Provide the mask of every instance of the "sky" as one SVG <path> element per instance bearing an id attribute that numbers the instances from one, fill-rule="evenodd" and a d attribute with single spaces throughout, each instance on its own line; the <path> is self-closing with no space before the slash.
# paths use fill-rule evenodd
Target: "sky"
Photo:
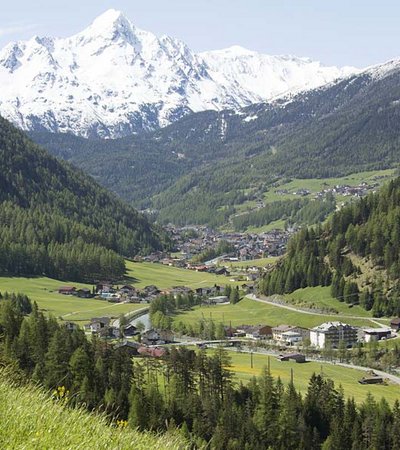
<path id="1" fill-rule="evenodd" d="M 309 57 L 328 65 L 364 67 L 382 62 L 400 56 L 400 2 L 395 0 L 196 0 L 16 0 L 10 1 L 0 0 L 0 49 L 10 41 L 30 39 L 33 35 L 67 37 L 84 29 L 99 15 L 110 8 L 121 10 L 134 25 L 159 35 L 167 34 L 182 40 L 196 51 L 213 50 L 238 45 L 267 54 L 287 54 Z"/>

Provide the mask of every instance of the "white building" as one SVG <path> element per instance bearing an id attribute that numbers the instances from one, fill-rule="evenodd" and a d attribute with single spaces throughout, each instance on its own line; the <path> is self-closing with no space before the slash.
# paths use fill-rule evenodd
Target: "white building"
<path id="1" fill-rule="evenodd" d="M 326 322 L 310 330 L 310 341 L 312 345 L 318 348 L 325 348 L 327 344 L 335 348 L 339 348 L 339 342 L 343 341 L 346 347 L 350 347 L 357 343 L 358 339 L 358 329 L 342 322 Z"/>
<path id="2" fill-rule="evenodd" d="M 302 342 L 303 338 L 302 334 L 299 332 L 294 331 L 290 330 L 290 331 L 283 332 L 281 336 L 281 342 L 285 342 L 287 344 L 291 345 L 295 345 L 301 342 Z"/>

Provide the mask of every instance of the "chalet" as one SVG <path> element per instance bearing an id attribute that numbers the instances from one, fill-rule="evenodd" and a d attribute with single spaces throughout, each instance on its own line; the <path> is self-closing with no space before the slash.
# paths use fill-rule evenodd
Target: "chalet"
<path id="1" fill-rule="evenodd" d="M 142 338 L 141 340 L 143 344 L 148 345 L 158 345 L 165 344 L 167 341 L 162 333 L 156 330 L 152 329 L 146 331 L 142 334 Z"/>
<path id="2" fill-rule="evenodd" d="M 125 285 L 121 287 L 120 286 L 119 292 L 122 294 L 132 295 L 133 294 L 137 291 L 136 290 L 133 286 L 129 285 Z"/>
<path id="3" fill-rule="evenodd" d="M 283 334 L 289 331 L 291 331 L 295 328 L 294 326 L 286 325 L 280 325 L 272 328 L 273 339 L 276 341 L 283 341 Z"/>
<path id="4" fill-rule="evenodd" d="M 301 333 L 297 331 L 290 330 L 285 332 L 283 332 L 281 337 L 281 341 L 286 343 L 288 345 L 294 345 L 299 343 L 303 341 L 303 337 Z"/>
<path id="5" fill-rule="evenodd" d="M 217 296 L 215 297 L 210 297 L 207 299 L 206 299 L 205 303 L 210 304 L 219 304 L 228 303 L 229 301 L 228 297 L 226 296 Z"/>
<path id="6" fill-rule="evenodd" d="M 216 268 L 214 273 L 217 275 L 221 275 L 228 276 L 230 275 L 230 272 L 224 267 L 220 268 Z"/>
<path id="7" fill-rule="evenodd" d="M 110 284 L 100 284 L 96 286 L 101 288 L 99 289 L 97 289 L 97 293 L 101 294 L 104 293 L 115 293 L 116 291 L 116 289 Z"/>
<path id="8" fill-rule="evenodd" d="M 283 362 L 284 361 L 294 361 L 297 363 L 302 363 L 306 362 L 306 358 L 305 355 L 297 353 L 293 353 L 291 354 L 279 355 L 279 357 L 277 359 Z"/>
<path id="9" fill-rule="evenodd" d="M 390 325 L 391 329 L 395 331 L 399 331 L 400 329 L 400 318 L 395 318 L 391 320 Z"/>
<path id="10" fill-rule="evenodd" d="M 63 286 L 58 289 L 58 291 L 59 293 L 65 295 L 75 295 L 76 291 L 76 288 L 71 286 Z"/>
<path id="11" fill-rule="evenodd" d="M 382 377 L 378 375 L 374 372 L 373 371 L 369 371 L 368 373 L 367 371 L 367 376 L 363 376 L 359 381 L 360 384 L 382 384 L 384 381 L 383 377 Z"/>
<path id="12" fill-rule="evenodd" d="M 63 324 L 67 329 L 68 330 L 72 331 L 78 329 L 78 325 L 76 323 L 68 321 L 64 322 Z"/>
<path id="13" fill-rule="evenodd" d="M 151 348 L 143 346 L 142 346 L 138 348 L 138 354 L 145 357 L 161 358 L 162 357 L 166 354 L 166 349 L 164 348 L 159 348 L 155 347 Z"/>
<path id="14" fill-rule="evenodd" d="M 237 335 L 237 329 L 233 327 L 229 326 L 224 326 L 224 332 L 226 337 L 233 337 Z M 245 335 L 244 333 L 243 336 Z"/>
<path id="15" fill-rule="evenodd" d="M 76 293 L 77 297 L 82 298 L 90 298 L 92 297 L 92 293 L 90 289 L 86 288 L 81 288 L 76 291 Z"/>
<path id="16" fill-rule="evenodd" d="M 210 295 L 212 292 L 211 288 L 207 287 L 200 287 L 195 289 L 196 294 L 202 296 Z"/>
<path id="17" fill-rule="evenodd" d="M 257 326 L 252 326 L 246 329 L 246 338 L 248 338 L 258 340 L 262 340 L 272 338 L 272 329 L 270 326 L 264 325 L 259 325 Z"/>
<path id="18" fill-rule="evenodd" d="M 193 270 L 195 270 L 197 272 L 207 272 L 208 270 L 208 266 L 204 265 L 196 265 L 198 266 L 193 266 Z"/>
<path id="19" fill-rule="evenodd" d="M 98 335 L 102 337 L 102 338 L 106 338 L 113 339 L 113 338 L 118 339 L 121 337 L 121 333 L 119 327 L 107 326 L 102 328 L 98 331 Z"/>
<path id="20" fill-rule="evenodd" d="M 120 299 L 121 298 L 120 294 L 118 294 L 114 292 L 102 292 L 100 295 L 101 298 L 109 301 L 113 301 L 118 302 Z"/>
<path id="21" fill-rule="evenodd" d="M 146 296 L 154 296 L 160 294 L 161 291 L 157 288 L 158 287 L 154 285 L 144 286 L 143 292 L 145 295 Z"/>
<path id="22" fill-rule="evenodd" d="M 123 329 L 123 335 L 126 337 L 132 337 L 139 334 L 137 327 L 131 324 L 127 324 Z"/>
<path id="23" fill-rule="evenodd" d="M 96 333 L 100 331 L 101 329 L 106 328 L 109 326 L 110 322 L 110 318 L 106 317 L 102 317 L 104 318 L 92 318 L 90 323 L 85 325 L 85 329 L 91 331 L 92 333 Z"/>
<path id="24" fill-rule="evenodd" d="M 191 293 L 193 293 L 193 291 L 192 289 L 185 286 L 175 286 L 168 292 L 176 298 L 179 294 L 183 295 L 187 295 Z"/>
<path id="25" fill-rule="evenodd" d="M 364 340 L 365 342 L 378 341 L 384 339 L 389 339 L 391 336 L 391 330 L 390 328 L 386 328 L 382 327 L 384 328 L 368 328 L 363 330 L 364 334 Z"/>

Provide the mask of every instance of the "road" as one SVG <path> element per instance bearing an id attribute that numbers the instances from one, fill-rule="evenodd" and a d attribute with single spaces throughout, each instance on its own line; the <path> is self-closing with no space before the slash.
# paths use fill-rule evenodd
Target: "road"
<path id="1" fill-rule="evenodd" d="M 367 320 L 381 327 L 385 325 L 373 318 L 362 316 L 345 315 L 324 313 L 315 312 L 310 310 L 306 310 L 298 308 L 277 302 L 272 300 L 268 300 L 268 298 L 262 298 L 256 297 L 253 293 L 246 296 L 248 298 L 255 301 L 268 304 L 277 307 L 292 311 L 298 313 L 302 314 L 306 314 L 316 316 L 330 316 L 335 319 L 350 319 Z"/>
<path id="2" fill-rule="evenodd" d="M 317 362 L 317 363 L 334 365 L 358 370 L 366 372 L 370 372 L 372 371 L 385 379 L 387 379 L 396 384 L 400 385 L 400 377 L 386 372 L 368 367 L 350 364 L 348 363 L 335 362 L 323 359 L 315 358 L 306 358 L 310 361 Z M 220 344 L 224 342 L 229 343 L 229 340 L 224 341 L 218 340 L 211 341 L 207 340 L 192 339 L 185 342 L 174 343 L 172 344 L 168 344 L 166 345 L 183 346 L 191 346 L 204 344 L 209 345 L 216 345 Z M 241 347 L 240 352 L 243 353 L 251 353 L 264 355 L 276 357 L 283 352 L 277 351 L 268 350 L 258 351 L 251 350 L 245 347 Z M 223 347 L 230 351 L 234 351 L 233 347 Z"/>

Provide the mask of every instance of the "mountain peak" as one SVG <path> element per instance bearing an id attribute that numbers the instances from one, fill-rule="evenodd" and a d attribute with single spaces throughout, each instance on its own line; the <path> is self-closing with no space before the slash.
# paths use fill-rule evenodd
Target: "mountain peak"
<path id="1" fill-rule="evenodd" d="M 213 52 L 195 53 L 183 42 L 172 37 L 163 36 L 159 38 L 154 34 L 134 26 L 121 11 L 110 9 L 99 16 L 83 31 L 65 39 L 36 38 L 0 49 L 0 86 L 0 113 L 24 129 L 45 129 L 72 133 L 92 137 L 118 137 L 166 125 L 191 112 L 209 110 L 234 109 L 254 103 L 271 100 L 283 95 L 321 86 L 343 75 L 342 69 L 334 67 L 325 67 L 316 63 L 305 64 L 303 60 L 264 55 L 237 45 Z"/>
<path id="2" fill-rule="evenodd" d="M 114 9 L 108 9 L 108 10 L 101 14 L 92 22 L 92 26 L 106 26 L 109 24 L 114 24 L 129 21 L 121 11 Z"/>
<path id="3" fill-rule="evenodd" d="M 82 33 L 94 37 L 99 37 L 99 36 L 107 38 L 115 39 L 119 37 L 128 38 L 134 33 L 135 28 L 122 12 L 114 9 L 110 9 L 105 12 L 96 18 L 88 28 Z"/>

